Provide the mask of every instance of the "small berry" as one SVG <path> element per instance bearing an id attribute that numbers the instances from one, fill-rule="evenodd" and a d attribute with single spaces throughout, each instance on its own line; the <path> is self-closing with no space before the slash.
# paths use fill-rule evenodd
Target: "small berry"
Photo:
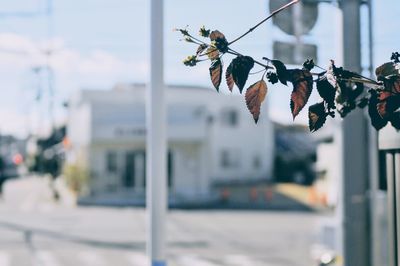
<path id="1" fill-rule="evenodd" d="M 400 59 L 398 58 L 400 58 L 400 54 L 398 52 L 394 52 L 393 54 L 392 52 L 391 60 L 395 63 L 400 63 Z"/>
<path id="2" fill-rule="evenodd" d="M 268 72 L 267 75 L 267 79 L 270 83 L 274 84 L 278 82 L 279 81 L 278 79 L 278 75 L 276 73 L 272 72 Z"/>

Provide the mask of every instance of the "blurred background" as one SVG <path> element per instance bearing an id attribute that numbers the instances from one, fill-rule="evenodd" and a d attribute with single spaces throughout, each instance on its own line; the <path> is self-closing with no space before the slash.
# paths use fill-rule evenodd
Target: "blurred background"
<path id="1" fill-rule="evenodd" d="M 0 2 L 0 189 L 0 266 L 149 265 L 145 250 L 146 240 L 145 189 L 146 162 L 145 89 L 149 78 L 150 14 L 148 0 L 87 0 L 83 1 L 33 0 L 14 0 Z M 302 266 L 343 265 L 342 222 L 342 174 L 341 118 L 331 119 L 316 133 L 309 133 L 306 107 L 293 123 L 289 105 L 291 88 L 278 85 L 270 86 L 257 126 L 248 111 L 243 96 L 237 92 L 230 93 L 224 82 L 218 95 L 210 82 L 207 62 L 190 69 L 184 66 L 181 60 L 195 52 L 196 47 L 184 42 L 174 28 L 186 28 L 195 35 L 201 26 L 222 31 L 229 41 L 242 34 L 269 14 L 273 10 L 289 1 L 282 0 L 190 1 L 165 1 L 164 37 L 168 143 L 167 169 L 170 212 L 167 217 L 167 259 L 169 265 L 184 266 Z M 326 67 L 333 58 L 338 65 L 343 65 L 343 15 L 337 1 L 307 1 L 299 7 L 281 14 L 235 44 L 235 49 L 260 60 L 263 56 L 280 59 L 292 67 L 300 66 L 306 58 L 314 58 L 318 65 Z M 361 68 L 364 75 L 374 77 L 373 67 L 389 61 L 390 55 L 398 49 L 398 25 L 395 21 L 400 11 L 400 3 L 396 0 L 374 1 L 360 1 L 361 17 Z M 374 195 L 375 218 L 370 227 L 376 231 L 365 232 L 371 241 L 371 265 L 387 265 L 386 173 L 381 171 L 374 189 L 367 190 Z M 315 103 L 320 96 L 313 92 L 309 102 Z M 258 74 L 249 78 L 247 85 L 260 78 Z M 383 166 L 385 157 L 383 153 L 377 156 Z M 226 66 L 230 61 L 230 57 L 224 57 Z"/>

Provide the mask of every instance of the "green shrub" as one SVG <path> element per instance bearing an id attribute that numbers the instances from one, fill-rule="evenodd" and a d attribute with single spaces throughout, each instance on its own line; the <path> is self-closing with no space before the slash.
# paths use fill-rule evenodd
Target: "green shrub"
<path id="1" fill-rule="evenodd" d="M 85 188 L 88 182 L 89 178 L 89 173 L 87 169 L 83 165 L 77 164 L 66 164 L 64 167 L 63 172 L 66 183 L 69 188 L 78 194 L 82 193 L 82 192 Z"/>

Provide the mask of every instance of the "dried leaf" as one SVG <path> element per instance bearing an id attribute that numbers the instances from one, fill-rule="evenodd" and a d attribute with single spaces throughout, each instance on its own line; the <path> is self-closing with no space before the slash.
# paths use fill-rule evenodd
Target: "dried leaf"
<path id="1" fill-rule="evenodd" d="M 385 78 L 381 78 L 380 81 L 381 79 L 384 83 L 384 86 L 386 91 L 389 91 L 396 94 L 400 94 L 400 75 L 392 75 L 392 76 Z"/>
<path id="2" fill-rule="evenodd" d="M 400 94 L 400 77 L 397 77 L 393 82 L 392 88 L 392 92 L 395 93 L 396 93 Z"/>
<path id="3" fill-rule="evenodd" d="M 391 62 L 387 62 L 377 68 L 376 67 L 375 73 L 377 77 L 378 80 L 381 80 L 382 78 L 386 78 L 389 76 L 394 75 L 398 75 L 400 74 L 398 66 L 395 63 Z"/>
<path id="4" fill-rule="evenodd" d="M 206 44 L 203 44 L 199 45 L 199 46 L 196 52 L 196 55 L 200 55 L 201 54 L 206 50 L 208 46 Z"/>
<path id="5" fill-rule="evenodd" d="M 211 32 L 209 36 L 211 41 L 213 41 L 219 38 L 224 39 L 226 39 L 224 34 L 217 30 L 215 30 Z"/>
<path id="6" fill-rule="evenodd" d="M 223 70 L 223 66 L 221 60 L 218 58 L 212 62 L 210 69 L 209 67 L 210 77 L 212 82 L 217 91 L 219 91 L 219 87 L 221 83 L 222 74 Z"/>
<path id="7" fill-rule="evenodd" d="M 259 118 L 260 112 L 261 103 L 263 102 L 266 96 L 267 92 L 267 85 L 265 81 L 264 80 L 260 80 L 249 87 L 246 92 L 245 97 L 247 107 L 253 116 L 255 123 L 257 123 Z"/>
<path id="8" fill-rule="evenodd" d="M 387 119 L 399 108 L 400 108 L 400 95 L 396 95 L 390 92 L 384 91 L 382 91 L 379 96 L 379 102 L 377 105 L 377 109 L 379 114 L 382 118 Z"/>
<path id="9" fill-rule="evenodd" d="M 336 102 L 338 106 L 338 111 L 343 119 L 347 115 L 348 114 L 357 107 L 357 99 L 364 91 L 364 84 L 359 82 L 355 83 L 355 87 L 352 82 L 338 81 L 339 86 L 339 90 L 337 95 Z"/>
<path id="10" fill-rule="evenodd" d="M 211 60 L 215 60 L 219 58 L 219 50 L 215 47 L 210 46 L 207 50 L 206 53 L 209 59 Z"/>
<path id="11" fill-rule="evenodd" d="M 337 80 L 334 73 L 334 69 L 336 68 L 332 59 L 331 62 L 331 63 L 325 75 L 327 79 L 327 81 L 336 89 L 334 90 L 338 90 L 338 85 Z"/>
<path id="12" fill-rule="evenodd" d="M 287 69 L 286 67 L 281 61 L 277 60 L 271 60 L 271 62 L 274 66 L 276 70 L 277 75 L 279 80 L 282 84 L 287 85 L 288 77 Z"/>
<path id="13" fill-rule="evenodd" d="M 212 31 L 210 35 L 211 45 L 219 50 L 219 52 L 224 53 L 226 53 L 228 50 L 228 45 L 229 45 L 227 40 L 223 34 L 217 30 L 213 31 Z"/>
<path id="14" fill-rule="evenodd" d="M 387 119 L 388 115 L 387 108 L 387 99 L 392 95 L 390 92 L 384 91 L 379 94 L 379 101 L 377 105 L 377 109 L 379 114 L 382 118 Z"/>
<path id="15" fill-rule="evenodd" d="M 226 71 L 225 76 L 227 85 L 230 91 L 232 92 L 234 85 L 234 80 L 232 74 L 232 72 L 233 62 L 231 62 Z"/>
<path id="16" fill-rule="evenodd" d="M 323 76 L 318 79 L 316 83 L 317 85 L 317 89 L 319 94 L 324 100 L 328 104 L 328 108 L 332 108 L 331 109 L 335 107 L 335 100 L 336 90 L 328 80 L 326 76 Z"/>
<path id="17" fill-rule="evenodd" d="M 377 91 L 371 91 L 371 95 L 368 106 L 368 111 L 371 121 L 371 123 L 376 130 L 379 130 L 385 126 L 388 122 L 387 120 L 382 118 L 378 112 L 377 107 L 378 102 L 379 102 L 377 93 L 375 92 Z"/>
<path id="18" fill-rule="evenodd" d="M 321 128 L 324 124 L 326 120 L 328 114 L 325 111 L 324 102 L 321 102 L 310 106 L 309 109 L 308 115 L 309 119 L 309 128 L 311 132 L 314 132 Z"/>
<path id="19" fill-rule="evenodd" d="M 288 70 L 288 80 L 292 82 L 293 86 L 293 92 L 292 90 L 290 105 L 292 113 L 293 119 L 295 118 L 306 104 L 311 94 L 313 86 L 313 81 L 312 74 L 307 70 L 294 69 L 292 70 Z"/>
<path id="20" fill-rule="evenodd" d="M 400 112 L 396 112 L 392 114 L 389 120 L 393 127 L 397 129 L 398 130 L 400 130 Z"/>
<path id="21" fill-rule="evenodd" d="M 362 109 L 368 105 L 369 99 L 366 97 L 365 97 L 361 99 L 357 105 L 358 107 Z"/>
<path id="22" fill-rule="evenodd" d="M 252 57 L 246 56 L 237 56 L 236 58 L 232 60 L 232 64 L 231 62 L 232 67 L 231 71 L 233 79 L 236 85 L 239 89 L 240 93 L 242 93 L 244 87 L 251 69 L 252 69 L 254 65 L 254 61 Z"/>

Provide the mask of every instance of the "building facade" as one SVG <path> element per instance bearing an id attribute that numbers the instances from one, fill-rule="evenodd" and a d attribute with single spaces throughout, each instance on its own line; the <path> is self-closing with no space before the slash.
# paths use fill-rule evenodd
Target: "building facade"
<path id="1" fill-rule="evenodd" d="M 213 190 L 214 182 L 230 182 L 238 180 L 249 180 L 270 179 L 272 172 L 274 152 L 273 126 L 269 119 L 266 106 L 262 106 L 263 111 L 260 120 L 256 126 L 247 108 L 242 95 L 217 94 L 213 89 L 185 86 L 168 86 L 166 91 L 168 150 L 168 183 L 171 200 L 179 201 L 205 201 L 215 196 Z M 120 199 L 129 198 L 144 202 L 145 194 L 146 158 L 145 87 L 142 83 L 135 85 L 117 85 L 111 90 L 81 90 L 72 97 L 69 106 L 69 116 L 67 128 L 67 134 L 70 146 L 67 152 L 67 164 L 80 163 L 87 168 L 89 175 L 87 197 L 99 197 L 99 195 L 109 195 L 110 199 L 119 195 Z"/>

